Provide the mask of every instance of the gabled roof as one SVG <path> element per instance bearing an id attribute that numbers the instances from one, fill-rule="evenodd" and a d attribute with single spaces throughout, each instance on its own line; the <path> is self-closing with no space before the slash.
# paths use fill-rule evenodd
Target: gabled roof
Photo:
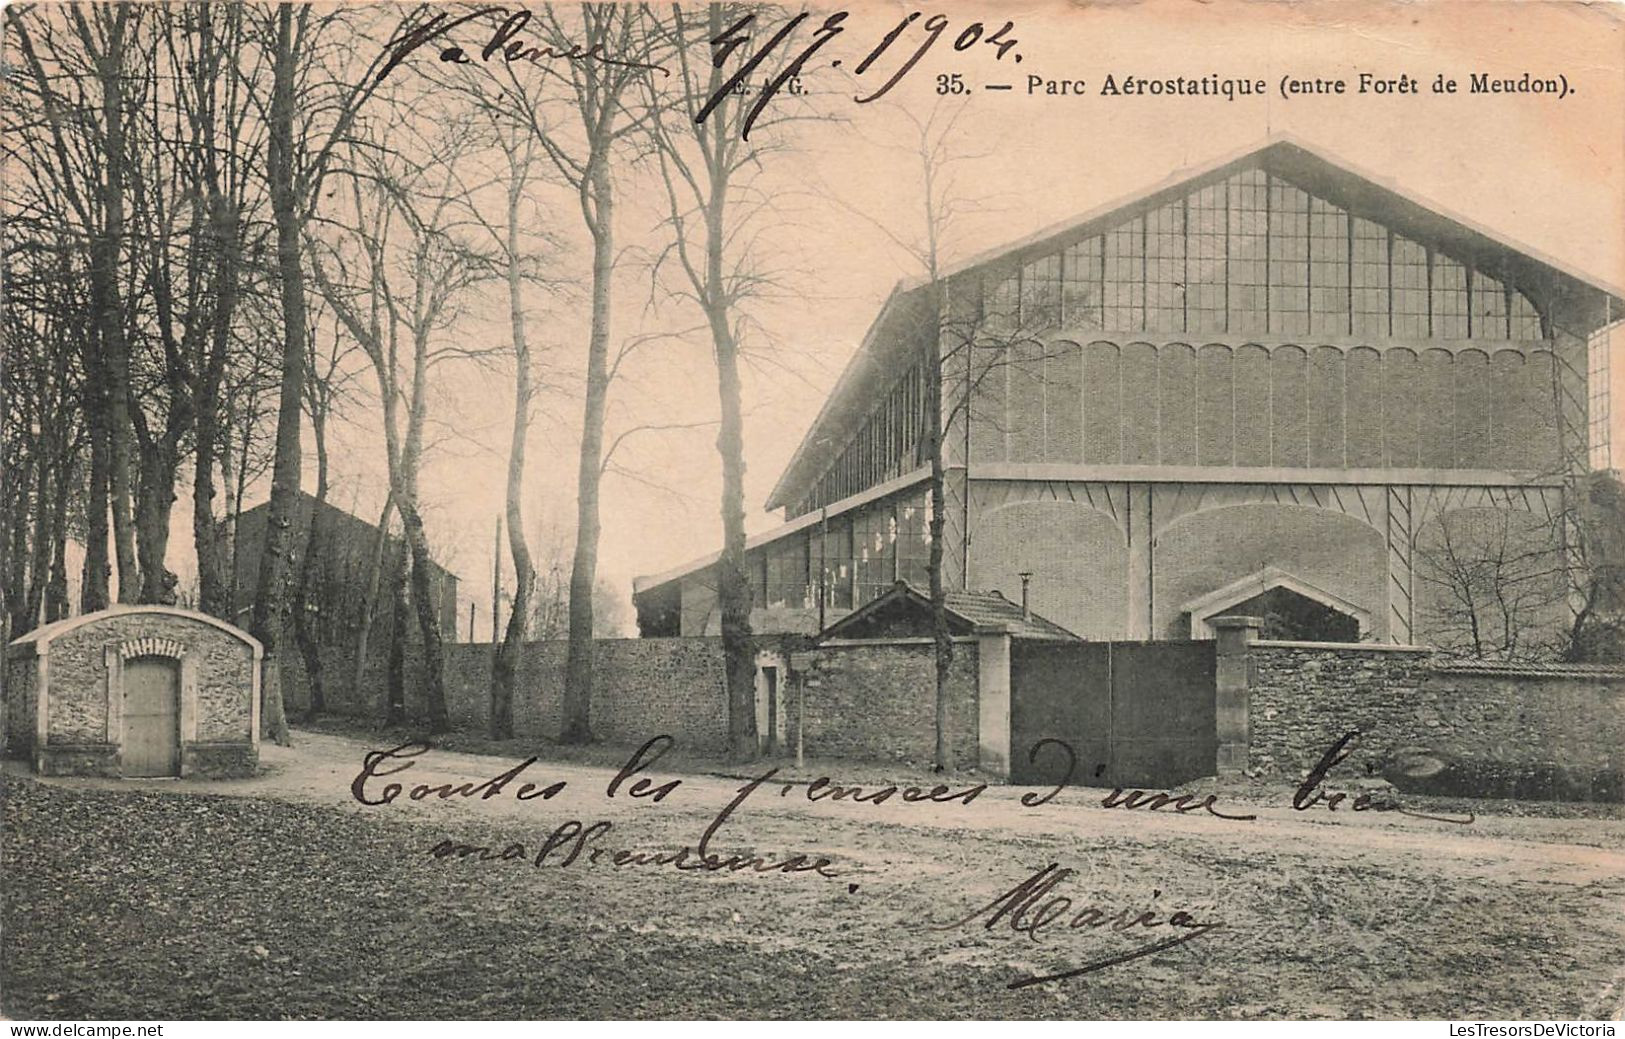
<path id="1" fill-rule="evenodd" d="M 887 591 L 852 613 L 828 626 L 817 637 L 818 641 L 840 638 L 928 636 L 932 633 L 931 602 L 927 595 L 901 579 Z M 997 592 L 948 591 L 945 596 L 950 632 L 959 636 L 975 634 L 979 629 L 998 626 L 1016 638 L 1076 641 L 1078 636 L 1064 628 L 1010 601 Z"/>
<path id="2" fill-rule="evenodd" d="M 1189 615 L 1190 637 L 1197 640 L 1213 638 L 1215 634 L 1210 624 L 1213 618 L 1248 600 L 1277 588 L 1286 589 L 1354 619 L 1362 636 L 1370 631 L 1372 618 L 1370 611 L 1346 599 L 1276 567 L 1269 566 L 1182 604 L 1180 612 Z"/>
<path id="3" fill-rule="evenodd" d="M 1414 240 L 1432 245 L 1462 263 L 1504 271 L 1509 281 L 1531 295 L 1543 309 L 1587 314 L 1585 333 L 1601 327 L 1610 308 L 1614 319 L 1625 313 L 1625 290 L 1570 268 L 1559 261 L 1408 192 L 1378 176 L 1286 135 L 1276 135 L 1263 145 L 1175 173 L 1157 185 L 945 268 L 940 277 L 949 280 L 981 269 L 1016 265 L 1057 250 L 1073 240 L 1100 232 L 1245 169 L 1261 168 L 1357 215 L 1371 218 Z M 823 472 L 845 439 L 838 434 L 846 422 L 865 413 L 876 376 L 902 355 L 925 295 L 926 278 L 917 277 L 900 281 L 885 301 L 855 354 L 764 504 L 769 509 L 785 506 Z"/>

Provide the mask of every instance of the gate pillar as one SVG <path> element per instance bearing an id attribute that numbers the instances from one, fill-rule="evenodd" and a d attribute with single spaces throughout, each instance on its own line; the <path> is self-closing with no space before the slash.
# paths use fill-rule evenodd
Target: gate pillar
<path id="1" fill-rule="evenodd" d="M 981 772 L 990 774 L 1001 780 L 1008 780 L 1010 774 L 1011 720 L 1010 632 L 1008 626 L 1001 624 L 977 626 L 978 672 L 977 692 L 979 741 L 978 752 L 978 767 Z"/>
<path id="2" fill-rule="evenodd" d="M 1220 777 L 1237 775 L 1247 769 L 1250 743 L 1249 728 L 1250 644 L 1256 639 L 1261 627 L 1260 618 L 1244 616 L 1221 616 L 1208 621 L 1217 634 L 1215 677 L 1215 715 L 1217 748 L 1216 771 Z"/>

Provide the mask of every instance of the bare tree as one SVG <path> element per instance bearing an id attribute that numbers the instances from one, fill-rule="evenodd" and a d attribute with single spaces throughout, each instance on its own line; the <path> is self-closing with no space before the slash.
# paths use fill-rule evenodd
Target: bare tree
<path id="1" fill-rule="evenodd" d="M 274 224 L 283 334 L 272 485 L 251 628 L 273 660 L 290 593 L 288 570 L 302 479 L 301 433 L 308 344 L 307 286 L 303 252 L 305 232 L 315 210 L 336 149 L 348 138 L 357 113 L 378 86 L 375 70 L 386 58 L 381 50 L 367 69 L 335 71 L 326 67 L 337 37 L 349 35 L 346 9 L 323 12 L 313 6 L 281 4 L 270 10 L 271 25 L 262 28 L 270 40 L 271 93 L 267 115 L 268 141 L 266 172 Z M 268 734 L 282 744 L 290 741 L 279 693 L 268 697 L 261 717 Z M 307 121 L 300 113 L 317 113 L 322 118 Z"/>
<path id="2" fill-rule="evenodd" d="M 31 141 L 29 169 L 47 177 L 52 194 L 63 201 L 75 235 L 88 243 L 91 336 L 85 343 L 87 414 L 91 429 L 86 578 L 81 607 L 93 611 L 108 603 L 107 514 L 111 513 L 121 601 L 134 602 L 140 587 L 135 549 L 131 480 L 134 464 L 130 382 L 129 311 L 120 271 L 125 270 L 127 185 L 130 146 L 125 128 L 130 110 L 150 78 L 132 71 L 132 37 L 141 12 L 128 3 L 70 7 L 63 13 L 15 6 L 6 12 L 7 29 L 17 40 L 21 63 L 40 115 L 37 144 Z"/>
<path id="3" fill-rule="evenodd" d="M 505 283 L 514 375 L 514 405 L 506 474 L 504 513 L 515 578 L 509 617 L 493 658 L 489 734 L 496 740 L 513 736 L 513 696 L 531 620 L 531 606 L 537 577 L 525 531 L 523 508 L 527 444 L 538 393 L 536 358 L 528 330 L 524 291 L 527 284 L 542 283 L 540 262 L 526 241 L 538 239 L 543 246 L 556 247 L 538 207 L 526 207 L 543 148 L 529 119 L 516 114 L 513 101 L 506 96 L 490 97 L 484 88 L 485 70 L 476 70 L 473 75 L 454 78 L 451 84 L 468 99 L 483 138 L 500 156 L 496 178 L 504 190 L 504 220 L 499 224 L 488 219 L 468 191 L 470 220 L 484 230 L 496 247 Z"/>
<path id="4" fill-rule="evenodd" d="M 379 142 L 408 135 L 412 129 L 397 120 L 371 128 L 375 142 L 347 149 L 345 195 L 352 208 L 342 219 L 322 222 L 328 238 L 310 237 L 312 275 L 339 322 L 366 354 L 377 380 L 390 487 L 390 500 L 400 515 L 411 560 L 411 595 L 421 636 L 428 727 L 437 734 L 449 728 L 444 689 L 440 599 L 423 519 L 419 490 L 433 367 L 450 358 L 477 356 L 483 352 L 446 344 L 442 333 L 459 315 L 458 305 L 471 289 L 498 274 L 497 262 L 469 246 L 456 232 L 461 192 L 456 170 L 470 146 L 464 125 L 444 125 L 436 138 L 420 141 L 414 153 L 435 158 L 420 162 L 383 148 Z M 402 289 L 396 289 L 396 274 L 404 274 Z M 394 639 L 401 642 L 405 632 L 397 627 Z"/>
<path id="5" fill-rule="evenodd" d="M 677 72 L 673 83 L 654 71 L 645 76 L 646 106 L 655 116 L 648 124 L 666 197 L 669 240 L 661 257 L 675 260 L 679 285 L 673 294 L 695 305 L 704 317 L 716 368 L 720 421 L 716 444 L 722 471 L 721 514 L 724 544 L 715 570 L 727 685 L 729 749 L 733 760 L 751 760 L 759 754 L 755 704 L 755 651 L 751 627 L 752 594 L 745 556 L 744 451 L 741 364 L 744 342 L 743 307 L 771 281 L 753 247 L 768 197 L 754 183 L 765 156 L 784 147 L 782 127 L 796 116 L 784 105 L 753 124 L 755 99 L 726 89 L 734 70 L 727 62 L 695 61 L 728 27 L 770 9 L 766 5 L 712 3 L 695 13 L 674 4 L 669 19 L 652 26 L 665 37 L 662 51 L 670 53 Z M 769 79 L 782 70 L 763 70 Z"/>
<path id="6" fill-rule="evenodd" d="M 947 611 L 946 558 L 947 478 L 946 439 L 955 429 L 968 430 L 971 419 L 996 426 L 1000 416 L 974 413 L 979 388 L 989 376 L 1014 364 L 1043 362 L 1051 351 L 1043 321 L 1028 320 L 1014 300 L 1008 312 L 993 312 L 982 306 L 980 278 L 949 277 L 944 262 L 945 249 L 965 215 L 988 206 L 987 199 L 972 199 L 960 188 L 958 176 L 964 165 L 986 154 L 966 147 L 957 125 L 966 108 L 964 101 L 942 96 L 925 114 L 898 106 L 890 106 L 911 131 L 894 146 L 917 171 L 921 210 L 913 231 L 897 231 L 891 221 L 851 207 L 837 191 L 831 194 L 838 203 L 876 228 L 917 265 L 924 297 L 917 328 L 924 360 L 927 410 L 920 453 L 929 469 L 928 572 L 935 668 L 934 767 L 940 771 L 954 768 L 949 711 L 953 645 Z"/>
<path id="7" fill-rule="evenodd" d="M 1561 658 L 1572 662 L 1625 663 L 1625 487 L 1612 472 L 1599 471 L 1578 482 L 1576 490 L 1584 496 L 1579 511 L 1577 558 L 1573 563 L 1579 578 L 1574 610 L 1560 649 Z"/>
<path id="8" fill-rule="evenodd" d="M 527 114 L 535 140 L 563 183 L 575 194 L 592 247 L 589 283 L 590 321 L 585 360 L 580 448 L 577 471 L 577 523 L 570 581 L 569 637 L 560 740 L 569 744 L 591 741 L 590 710 L 593 688 L 594 591 L 597 572 L 606 406 L 616 365 L 611 355 L 613 282 L 617 258 L 615 242 L 616 162 L 627 157 L 649 115 L 628 102 L 641 74 L 653 61 L 648 8 L 628 4 L 588 3 L 575 8 L 549 5 L 538 18 L 523 10 L 507 18 L 515 32 L 533 21 L 543 43 L 557 51 L 613 56 L 611 60 L 557 62 L 533 67 L 538 81 L 521 81 L 516 62 L 506 65 L 506 84 L 516 111 Z M 547 100 L 550 92 L 562 88 L 565 98 L 556 106 Z M 555 108 L 569 110 L 560 121 L 550 119 Z"/>
<path id="9" fill-rule="evenodd" d="M 1500 509 L 1458 509 L 1435 518 L 1416 540 L 1416 577 L 1438 590 L 1428 610 L 1430 634 L 1440 650 L 1481 659 L 1514 660 L 1540 657 L 1551 650 L 1554 610 L 1564 602 L 1565 589 L 1561 556 L 1551 545 L 1546 522 L 1533 516 Z"/>
<path id="10" fill-rule="evenodd" d="M 329 424 L 339 406 L 347 399 L 350 374 L 347 358 L 356 346 L 335 326 L 326 340 L 326 347 L 319 350 L 318 322 L 314 323 L 308 338 L 312 352 L 306 384 L 306 409 L 312 431 L 316 468 L 316 482 L 310 522 L 300 560 L 297 594 L 293 598 L 294 638 L 303 660 L 309 689 L 308 717 L 314 717 L 326 712 L 326 677 L 321 649 L 330 639 L 330 617 L 349 604 L 337 602 L 332 594 L 321 594 L 322 589 L 347 589 L 354 575 L 340 570 L 341 561 L 334 557 L 330 530 L 329 503 L 330 479 Z"/>

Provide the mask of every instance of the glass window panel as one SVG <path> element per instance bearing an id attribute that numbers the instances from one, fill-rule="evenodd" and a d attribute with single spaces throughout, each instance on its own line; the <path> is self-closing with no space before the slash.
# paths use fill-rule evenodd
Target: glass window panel
<path id="1" fill-rule="evenodd" d="M 1510 315 L 1510 326 L 1511 338 L 1519 340 L 1533 340 L 1542 338 L 1539 316 L 1529 299 L 1520 291 L 1514 290 L 1512 294 L 1512 307 Z"/>
<path id="2" fill-rule="evenodd" d="M 1433 259 L 1432 282 L 1432 312 L 1431 335 L 1437 338 L 1463 339 L 1468 337 L 1468 308 L 1467 275 L 1463 265 L 1441 254 L 1435 253 Z"/>
<path id="3" fill-rule="evenodd" d="M 1508 338 L 1508 316 L 1505 287 L 1499 280 L 1476 270 L 1472 272 L 1471 294 L 1472 304 L 1470 335 L 1480 338 Z"/>
<path id="4" fill-rule="evenodd" d="M 1183 203 L 1177 202 L 1154 211 L 1146 217 L 1146 329 L 1153 331 L 1183 331 L 1185 326 L 1185 219 Z"/>
<path id="5" fill-rule="evenodd" d="M 1386 229 L 1367 220 L 1355 218 L 1352 229 L 1353 240 L 1352 297 L 1353 307 L 1352 324 L 1353 334 L 1361 336 L 1387 336 L 1389 332 L 1389 241 Z"/>
<path id="6" fill-rule="evenodd" d="M 1023 270 L 1021 281 L 1021 320 L 1023 327 L 1030 329 L 1050 328 L 1061 324 L 1061 258 L 1058 253 L 1030 262 Z"/>
<path id="7" fill-rule="evenodd" d="M 1144 329 L 1144 218 L 1136 218 L 1130 222 L 1106 234 L 1104 261 L 1104 326 L 1114 331 L 1138 331 Z"/>
<path id="8" fill-rule="evenodd" d="M 1348 217 L 1345 212 L 1317 198 L 1312 198 L 1310 205 L 1309 221 L 1310 247 L 1310 324 L 1313 332 L 1330 334 L 1347 334 L 1350 329 L 1350 288 Z"/>
<path id="9" fill-rule="evenodd" d="M 1263 171 L 1253 170 L 1236 175 L 1229 182 L 1229 281 L 1228 314 L 1229 330 L 1233 332 L 1261 332 L 1267 328 L 1267 245 L 1267 180 Z"/>
<path id="10" fill-rule="evenodd" d="M 1428 314 L 1428 285 L 1427 254 L 1423 246 L 1397 235 L 1392 239 L 1392 335 L 1399 338 L 1425 338 L 1429 335 Z"/>
<path id="11" fill-rule="evenodd" d="M 1102 311 L 1103 291 L 1103 239 L 1097 235 L 1068 248 L 1065 254 L 1063 292 L 1064 321 L 1067 327 L 1101 328 L 1103 321 Z"/>
<path id="12" fill-rule="evenodd" d="M 1272 334 L 1303 335 L 1308 329 L 1308 196 L 1297 188 L 1273 178 L 1270 182 L 1270 257 L 1269 326 Z"/>
<path id="13" fill-rule="evenodd" d="M 923 591 L 929 588 L 929 545 L 927 523 L 926 495 L 922 494 L 897 502 L 897 549 L 899 577 Z"/>
<path id="14" fill-rule="evenodd" d="M 1226 327 L 1226 189 L 1224 183 L 1207 187 L 1189 197 L 1187 204 L 1188 235 L 1187 284 L 1187 329 L 1200 332 L 1223 332 Z"/>

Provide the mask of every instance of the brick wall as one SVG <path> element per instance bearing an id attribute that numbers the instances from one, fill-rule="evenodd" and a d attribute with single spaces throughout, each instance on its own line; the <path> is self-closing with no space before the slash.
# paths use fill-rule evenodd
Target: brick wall
<path id="1" fill-rule="evenodd" d="M 808 756 L 859 759 L 926 765 L 933 761 L 935 746 L 935 658 L 931 642 L 909 640 L 828 645 L 809 652 L 801 676 L 805 697 L 805 751 Z M 973 641 L 956 642 L 950 680 L 950 731 L 955 762 L 960 768 L 975 765 L 978 751 L 977 646 Z M 792 746 L 795 734 L 793 690 L 787 705 L 791 718 L 788 730 Z"/>
<path id="2" fill-rule="evenodd" d="M 1344 732 L 1361 731 L 1348 759 L 1336 767 L 1336 777 L 1387 777 L 1401 790 L 1429 793 L 1572 800 L 1620 800 L 1625 779 L 1625 672 L 1557 665 L 1459 665 L 1437 658 L 1425 649 L 1254 642 L 1250 647 L 1249 692 L 1250 769 L 1262 774 L 1296 782 Z"/>

